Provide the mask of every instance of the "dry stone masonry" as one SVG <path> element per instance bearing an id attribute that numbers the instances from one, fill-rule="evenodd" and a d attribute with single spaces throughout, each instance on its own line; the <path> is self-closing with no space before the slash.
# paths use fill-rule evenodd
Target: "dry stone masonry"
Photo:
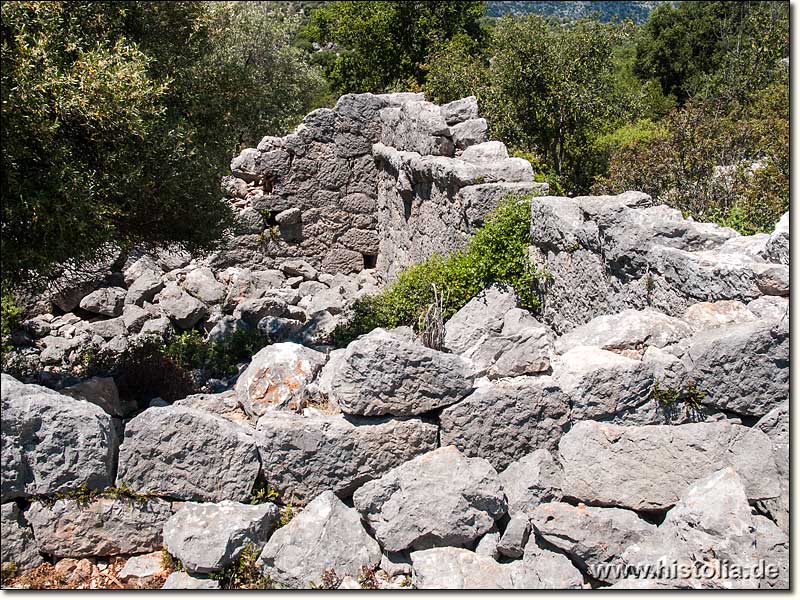
<path id="1" fill-rule="evenodd" d="M 2 560 L 4 572 L 52 567 L 74 578 L 112 560 L 126 562 L 116 577 L 127 586 L 218 590 L 245 560 L 262 585 L 293 588 L 558 589 L 789 588 L 789 218 L 781 218 L 772 234 L 743 236 L 729 229 L 688 219 L 642 193 L 570 198 L 547 196 L 525 160 L 510 157 L 502 143 L 490 141 L 474 97 L 437 107 L 418 94 L 344 95 L 333 108 L 316 110 L 289 136 L 266 138 L 234 159 L 222 187 L 241 224 L 214 256 L 137 252 L 111 260 L 89 278 L 67 281 L 13 333 L 12 358 L 36 377 L 2 375 Z M 442 347 L 428 348 L 411 328 L 375 329 L 338 350 L 329 345 L 330 334 L 356 298 L 376 292 L 403 267 L 433 254 L 461 248 L 493 207 L 510 194 L 532 204 L 530 260 L 549 275 L 538 289 L 542 308 L 534 313 L 520 308 L 516 290 L 492 284 L 444 323 Z M 224 380 L 202 380 L 203 393 L 132 401 L 112 377 L 71 378 L 64 373 L 86 360 L 86 350 L 117 356 L 152 336 L 163 340 L 189 329 L 217 342 L 244 331 L 261 331 L 270 343 Z M 638 576 L 640 567 L 689 567 L 688 577 Z M 760 578 L 733 576 L 724 564 L 747 570 L 766 565 Z M 179 569 L 169 574 L 161 566 L 162 548 L 173 557 Z"/>

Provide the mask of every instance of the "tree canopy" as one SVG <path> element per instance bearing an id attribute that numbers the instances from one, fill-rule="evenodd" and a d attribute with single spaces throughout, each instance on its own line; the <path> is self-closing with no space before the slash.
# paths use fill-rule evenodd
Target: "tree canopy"
<path id="1" fill-rule="evenodd" d="M 324 83 L 290 42 L 293 22 L 265 17 L 271 3 L 137 2 L 14 2 L 2 4 L 2 206 L 3 280 L 19 283 L 47 277 L 63 262 L 97 259 L 110 242 L 122 247 L 135 244 L 180 245 L 191 250 L 211 248 L 231 221 L 228 207 L 222 202 L 218 182 L 238 144 L 265 133 L 279 132 L 311 109 Z"/>

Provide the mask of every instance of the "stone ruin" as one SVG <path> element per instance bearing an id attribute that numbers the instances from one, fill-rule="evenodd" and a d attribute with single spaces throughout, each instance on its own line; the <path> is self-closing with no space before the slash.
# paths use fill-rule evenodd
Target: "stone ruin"
<path id="1" fill-rule="evenodd" d="M 507 194 L 545 193 L 548 185 L 535 182 L 530 164 L 522 158 L 510 158 L 503 143 L 487 141 L 487 121 L 479 117 L 476 98 L 469 97 L 441 106 L 426 102 L 421 93 L 353 94 L 342 96 L 333 109 L 319 109 L 307 115 L 295 132 L 283 137 L 265 137 L 256 148 L 245 149 L 231 163 L 232 175 L 223 180 L 223 191 L 237 211 L 245 234 L 237 236 L 212 262 L 217 266 L 251 266 L 274 267 L 288 259 L 302 259 L 326 273 L 353 273 L 372 268 L 391 276 L 402 268 L 436 253 L 447 253 L 463 246 L 487 213 Z"/>
<path id="2" fill-rule="evenodd" d="M 176 253 L 128 256 L 98 279 L 82 282 L 55 299 L 53 311 L 32 317 L 12 336 L 13 352 L 44 372 L 69 370 L 87 346 L 121 353 L 132 340 L 196 329 L 216 341 L 245 326 L 269 333 L 271 340 L 230 378 L 199 394 L 137 407 L 124 400 L 111 377 L 36 385 L 2 374 L 2 563 L 23 571 L 51 566 L 70 586 L 109 585 L 215 590 L 220 572 L 235 566 L 248 548 L 259 555 L 254 568 L 277 587 L 500 589 L 789 588 L 789 219 L 786 213 L 772 233 L 746 236 L 716 225 L 696 222 L 638 192 L 598 197 L 556 198 L 534 180 L 530 165 L 487 137 L 473 97 L 437 107 L 416 94 L 344 95 L 333 109 L 312 112 L 296 132 L 241 152 L 222 186 L 239 214 L 240 230 L 215 256 L 194 258 Z M 541 306 L 535 314 L 519 308 L 515 291 L 491 285 L 445 322 L 442 350 L 426 347 L 411 328 L 375 329 L 337 350 L 325 338 L 355 298 L 376 292 L 405 265 L 460 247 L 502 197 L 532 193 L 530 260 L 549 276 L 538 284 Z M 711 576 L 638 578 L 634 569 L 661 561 L 714 568 L 718 559 L 749 569 L 766 564 L 772 571 L 749 581 L 716 569 Z M 180 561 L 182 568 L 167 575 L 162 565 L 162 548 Z"/>

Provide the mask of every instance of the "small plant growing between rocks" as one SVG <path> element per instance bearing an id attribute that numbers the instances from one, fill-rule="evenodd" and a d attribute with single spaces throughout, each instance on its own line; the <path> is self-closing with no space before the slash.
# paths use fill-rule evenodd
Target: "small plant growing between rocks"
<path id="1" fill-rule="evenodd" d="M 342 581 L 342 577 L 338 576 L 336 572 L 333 568 L 327 568 L 322 573 L 320 585 L 312 582 L 310 586 L 313 589 L 332 590 L 338 588 Z"/>
<path id="2" fill-rule="evenodd" d="M 16 573 L 16 565 L 15 561 L 10 561 L 8 562 L 4 562 L 0 568 L 0 585 L 4 587 L 15 577 Z"/>
<path id="3" fill-rule="evenodd" d="M 181 561 L 170 554 L 166 548 L 162 548 L 161 555 L 161 566 L 164 571 L 168 574 L 177 571 L 183 571 L 183 566 Z"/>
<path id="4" fill-rule="evenodd" d="M 280 508 L 280 517 L 278 523 L 278 528 L 282 527 L 288 524 L 299 512 L 297 508 L 293 506 L 292 502 L 288 501 L 284 506 Z"/>
<path id="5" fill-rule="evenodd" d="M 74 500 L 81 505 L 86 505 L 99 498 L 111 498 L 128 500 L 132 502 L 144 502 L 157 495 L 153 493 L 139 493 L 132 490 L 122 481 L 118 486 L 100 489 L 91 489 L 85 482 L 77 489 L 61 492 L 57 492 L 51 495 L 43 496 L 34 496 L 30 498 L 33 501 L 37 501 L 50 506 L 59 500 Z"/>
<path id="6" fill-rule="evenodd" d="M 357 580 L 362 589 L 379 589 L 379 583 L 375 573 L 379 569 L 379 564 L 373 564 L 371 565 L 363 565 L 357 578 Z"/>
<path id="7" fill-rule="evenodd" d="M 260 479 L 259 479 L 254 487 L 250 503 L 254 505 L 270 502 L 274 503 L 279 501 L 280 495 L 278 491 L 273 488 L 270 484 Z"/>
<path id="8" fill-rule="evenodd" d="M 273 587 L 271 580 L 263 574 L 256 564 L 259 556 L 259 551 L 253 544 L 248 544 L 241 552 L 235 563 L 218 572 L 210 574 L 209 577 L 220 582 L 220 587 L 224 589 L 269 589 Z"/>
<path id="9" fill-rule="evenodd" d="M 657 379 L 650 396 L 657 401 L 662 408 L 670 408 L 682 402 L 691 410 L 699 413 L 702 409 L 702 401 L 706 395 L 703 391 L 696 387 L 693 381 L 688 381 L 683 390 L 670 387 L 662 388 L 659 381 Z"/>

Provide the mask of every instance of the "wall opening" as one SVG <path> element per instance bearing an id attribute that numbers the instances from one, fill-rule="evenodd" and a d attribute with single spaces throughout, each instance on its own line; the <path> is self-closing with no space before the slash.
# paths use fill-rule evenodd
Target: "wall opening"
<path id="1" fill-rule="evenodd" d="M 364 265 L 364 269 L 372 269 L 376 268 L 377 264 L 377 260 L 378 256 L 370 254 L 363 254 Z"/>

